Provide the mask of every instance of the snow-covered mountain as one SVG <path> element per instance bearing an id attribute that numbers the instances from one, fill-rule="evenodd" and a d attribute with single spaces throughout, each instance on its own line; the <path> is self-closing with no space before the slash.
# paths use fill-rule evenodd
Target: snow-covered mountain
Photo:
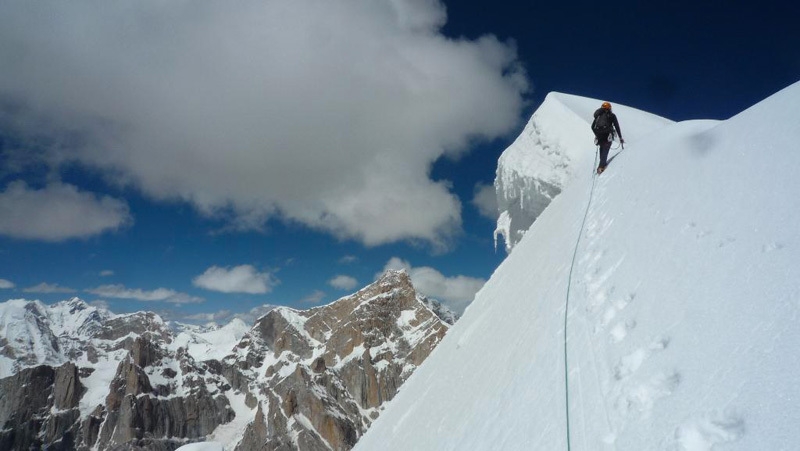
<path id="1" fill-rule="evenodd" d="M 593 137 L 587 125 L 601 102 L 561 93 L 550 93 L 532 116 L 522 133 L 504 152 L 499 159 L 496 173 L 495 186 L 499 215 L 495 232 L 495 243 L 502 236 L 507 252 L 511 251 L 534 221 L 557 195 L 577 177 L 585 174 L 576 172 L 587 155 L 591 156 L 591 144 Z M 614 112 L 623 119 L 621 126 L 623 135 L 628 142 L 640 140 L 649 133 L 672 123 L 666 119 L 622 105 L 615 105 Z"/>
<path id="2" fill-rule="evenodd" d="M 191 355 L 191 346 L 182 346 L 166 323 L 156 314 L 147 312 L 117 315 L 74 298 L 49 306 L 36 301 L 14 300 L 0 304 L 0 369 L 3 373 L 0 382 L 0 449 L 108 449 L 125 444 L 130 448 L 165 450 L 174 449 L 188 439 L 209 435 L 220 425 L 231 421 L 235 413 L 225 392 L 231 386 L 202 353 Z M 203 333 L 184 340 L 193 343 L 202 340 Z"/>
<path id="3" fill-rule="evenodd" d="M 251 327 L 238 318 L 223 326 L 210 325 L 200 326 L 177 323 L 166 323 L 157 315 L 151 312 L 140 312 L 118 315 L 105 309 L 90 305 L 77 297 L 51 305 L 46 305 L 39 301 L 30 301 L 22 299 L 10 300 L 0 305 L 0 378 L 8 377 L 23 368 L 41 365 L 58 366 L 68 362 L 81 366 L 92 366 L 121 340 L 141 335 L 146 338 L 161 342 L 174 353 L 182 346 L 195 360 L 220 359 L 229 353 Z"/>
<path id="4" fill-rule="evenodd" d="M 159 316 L 146 311 L 121 316 L 89 305 L 77 298 L 48 306 L 37 301 L 11 300 L 0 305 L 0 449 L 127 449 L 172 450 L 188 442 L 211 439 L 227 449 L 350 449 L 380 412 L 380 408 L 443 338 L 452 312 L 416 294 L 407 273 L 390 271 L 370 286 L 329 305 L 305 311 L 277 307 L 248 328 L 240 319 L 221 327 L 166 324 Z"/>
<path id="5" fill-rule="evenodd" d="M 222 326 L 214 325 L 198 326 L 176 323 L 173 327 L 177 332 L 171 345 L 172 349 L 185 348 L 190 355 L 199 360 L 213 359 L 220 360 L 230 353 L 234 347 L 252 327 L 239 318 L 234 318 L 231 322 Z"/>
<path id="6" fill-rule="evenodd" d="M 549 138 L 527 148 L 519 141 L 504 160 L 517 159 L 519 199 L 538 196 L 537 180 L 566 180 L 559 193 L 543 211 L 425 364 L 411 377 L 357 446 L 357 450 L 781 450 L 800 447 L 800 387 L 794 382 L 800 371 L 796 354 L 800 346 L 800 235 L 797 231 L 800 220 L 800 124 L 796 118 L 800 97 L 798 82 L 724 122 L 702 120 L 673 123 L 615 105 L 627 144 L 601 176 L 594 176 L 594 147 L 588 123 L 600 101 L 552 93 L 537 114 L 533 129 Z M 540 162 L 544 146 L 568 155 L 567 170 Z"/>
<path id="7" fill-rule="evenodd" d="M 142 312 L 126 315 L 116 315 L 104 309 L 91 306 L 76 297 L 53 305 L 46 305 L 38 301 L 12 300 L 0 304 L 0 378 L 8 377 L 23 368 L 44 364 L 58 366 L 71 361 L 80 366 L 98 363 L 98 355 L 105 355 L 110 343 L 125 337 L 130 333 L 163 335 L 167 333 L 165 325 L 157 315 Z"/>
<path id="8" fill-rule="evenodd" d="M 425 359 L 445 335 L 449 326 L 432 311 L 415 291 L 405 271 L 388 271 L 378 281 L 354 294 L 329 305 L 305 311 L 279 308 L 259 320 L 237 347 L 235 353 L 222 361 L 226 366 L 235 367 L 247 384 L 240 387 L 243 392 L 255 394 L 258 399 L 255 419 L 248 426 L 236 449 L 241 451 L 272 450 L 349 450 L 379 414 L 383 404 L 394 397 L 398 389 Z M 215 441 L 226 443 L 226 437 L 214 437 Z"/>

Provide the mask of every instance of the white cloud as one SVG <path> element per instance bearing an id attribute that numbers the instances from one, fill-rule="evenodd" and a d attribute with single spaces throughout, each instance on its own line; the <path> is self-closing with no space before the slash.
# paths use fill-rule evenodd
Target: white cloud
<path id="1" fill-rule="evenodd" d="M 98 300 L 100 299 L 90 302 L 89 305 L 105 310 L 109 310 L 110 306 L 108 302 L 104 300 Z"/>
<path id="2" fill-rule="evenodd" d="M 233 315 L 234 318 L 239 318 L 243 320 L 246 324 L 253 325 L 255 322 L 257 320 L 268 313 L 277 306 L 265 304 L 253 308 L 249 311 L 245 313 L 238 313 Z"/>
<path id="3" fill-rule="evenodd" d="M 308 304 L 318 304 L 324 300 L 325 294 L 322 290 L 316 290 L 304 298 L 303 298 L 298 301 L 299 303 Z"/>
<path id="4" fill-rule="evenodd" d="M 115 274 L 114 271 L 110 270 L 104 270 L 99 273 L 99 275 L 102 277 L 109 277 L 114 275 Z"/>
<path id="5" fill-rule="evenodd" d="M 223 324 L 229 322 L 233 315 L 230 310 L 221 310 L 221 311 L 209 313 L 200 313 L 188 315 L 181 317 L 180 320 L 184 320 L 189 321 L 206 323 L 211 322 Z"/>
<path id="6" fill-rule="evenodd" d="M 214 323 L 223 326 L 229 323 L 235 319 L 239 319 L 251 326 L 260 318 L 268 313 L 277 306 L 265 304 L 253 308 L 248 311 L 242 312 L 234 312 L 233 310 L 225 309 L 213 312 L 188 313 L 181 309 L 163 310 L 157 313 L 163 318 L 168 321 L 174 321 L 191 324 L 201 324 Z"/>
<path id="7" fill-rule="evenodd" d="M 193 284 L 198 287 L 213 291 L 228 293 L 238 293 L 261 294 L 270 292 L 274 286 L 278 283 L 277 279 L 269 272 L 258 272 L 255 267 L 248 265 L 240 265 L 232 268 L 213 266 L 207 269 L 203 274 L 198 276 L 193 279 Z"/>
<path id="8" fill-rule="evenodd" d="M 203 302 L 202 298 L 196 297 L 170 289 L 164 288 L 159 288 L 150 291 L 139 289 L 131 289 L 119 284 L 113 285 L 104 285 L 91 289 L 86 290 L 86 292 L 107 298 L 126 299 L 131 299 L 141 301 L 159 301 L 178 304 L 195 303 Z"/>
<path id="9" fill-rule="evenodd" d="M 410 274 L 412 267 L 409 262 L 398 257 L 393 257 L 385 264 L 383 271 L 392 270 L 404 270 Z"/>
<path id="10" fill-rule="evenodd" d="M 57 183 L 50 184 L 42 189 L 31 189 L 25 182 L 16 181 L 9 184 L 4 192 L 0 192 L 0 235 L 6 235 L 15 238 L 51 241 L 60 241 L 72 238 L 82 238 L 118 229 L 132 222 L 128 206 L 125 202 L 106 196 L 97 196 L 93 193 L 83 192 L 73 185 Z"/>
<path id="11" fill-rule="evenodd" d="M 164 317 L 174 321 L 196 323 L 204 323 L 213 322 L 220 325 L 224 325 L 237 318 L 252 326 L 257 320 L 268 313 L 277 306 L 265 304 L 253 308 L 249 311 L 236 313 L 228 309 L 224 309 L 216 312 L 212 312 L 191 314 L 186 314 L 180 311 L 174 311 L 164 312 Z"/>
<path id="12" fill-rule="evenodd" d="M 341 264 L 350 264 L 354 263 L 358 261 L 358 257 L 351 255 L 346 255 L 341 258 L 337 261 Z"/>
<path id="13" fill-rule="evenodd" d="M 513 131 L 518 122 L 528 84 L 513 45 L 492 37 L 448 39 L 440 31 L 447 18 L 443 3 L 437 0 L 361 0 L 196 2 L 147 0 L 103 5 L 81 1 L 0 2 L 0 89 L 6 102 L 0 104 L 0 126 L 42 152 L 48 162 L 78 161 L 105 171 L 110 180 L 132 184 L 154 199 L 187 200 L 205 214 L 229 217 L 239 228 L 257 228 L 275 216 L 370 245 L 402 240 L 424 241 L 443 247 L 461 225 L 461 204 L 446 181 L 432 181 L 429 174 L 432 163 L 443 155 L 456 156 L 477 139 L 490 139 Z"/>
<path id="14" fill-rule="evenodd" d="M 51 284 L 43 282 L 37 285 L 23 289 L 23 292 L 30 293 L 41 293 L 45 294 L 56 293 L 75 293 L 76 290 L 66 287 L 59 286 L 58 284 Z"/>
<path id="15" fill-rule="evenodd" d="M 8 280 L 4 279 L 0 279 L 0 289 L 10 289 L 15 287 L 15 284 L 12 282 Z"/>
<path id="16" fill-rule="evenodd" d="M 358 283 L 357 279 L 350 276 L 344 275 L 338 275 L 328 281 L 328 284 L 335 288 L 342 290 L 350 290 L 356 287 Z"/>
<path id="17" fill-rule="evenodd" d="M 498 217 L 498 207 L 494 185 L 479 183 L 475 185 L 474 196 L 471 203 L 476 207 L 481 215 L 493 221 L 496 221 Z"/>
<path id="18" fill-rule="evenodd" d="M 482 288 L 486 281 L 480 278 L 476 278 L 460 275 L 452 277 L 448 277 L 432 267 L 412 267 L 409 262 L 393 256 L 385 265 L 384 270 L 405 270 L 409 275 L 416 290 L 422 294 L 440 301 L 458 313 L 461 314 L 473 300 L 477 292 Z"/>

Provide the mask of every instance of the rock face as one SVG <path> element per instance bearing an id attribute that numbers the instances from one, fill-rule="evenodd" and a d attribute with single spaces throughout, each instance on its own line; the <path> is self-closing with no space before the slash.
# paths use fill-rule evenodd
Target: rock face
<path id="1" fill-rule="evenodd" d="M 35 302 L 10 301 L 0 305 L 0 325 L 6 336 L 0 336 L 0 371 L 11 374 L 0 380 L 0 450 L 53 449 L 107 450 L 127 449 L 172 450 L 186 443 L 213 439 L 240 450 L 350 450 L 378 415 L 383 405 L 441 340 L 455 316 L 435 302 L 417 295 L 405 272 L 388 272 L 378 281 L 356 293 L 331 304 L 306 311 L 278 308 L 258 320 L 223 359 L 206 359 L 206 353 L 189 351 L 214 348 L 214 343 L 203 341 L 235 330 L 222 328 L 204 335 L 196 326 L 188 339 L 185 330 L 179 334 L 151 312 L 117 315 L 94 308 L 76 299 L 51 306 Z M 227 336 L 224 343 L 237 343 Z"/>
<path id="2" fill-rule="evenodd" d="M 236 355 L 229 356 L 224 363 L 233 366 L 251 382 L 245 389 L 257 393 L 260 400 L 258 413 L 236 450 L 349 450 L 378 415 L 382 404 L 393 398 L 400 386 L 431 352 L 447 332 L 448 325 L 431 310 L 416 293 L 406 272 L 387 272 L 381 279 L 353 295 L 326 306 L 306 311 L 278 308 L 259 320 L 251 332 L 241 342 Z"/>
<path id="3" fill-rule="evenodd" d="M 203 383 L 191 383 L 196 376 L 208 372 L 203 364 L 197 364 L 188 356 L 174 360 L 160 360 L 167 353 L 147 339 L 140 336 L 133 340 L 123 340 L 121 351 L 124 355 L 107 387 L 95 387 L 107 392 L 104 402 L 95 406 L 81 404 L 88 390 L 82 382 L 78 367 L 71 362 L 55 368 L 45 365 L 25 369 L 0 381 L 0 449 L 17 450 L 38 449 L 42 447 L 49 449 L 117 449 L 121 446 L 130 449 L 172 450 L 184 443 L 185 439 L 202 439 L 220 425 L 231 421 L 234 415 L 227 398 L 219 391 L 228 385 L 223 377 L 207 377 Z M 151 380 L 164 366 L 168 368 L 176 363 L 182 366 L 187 375 L 182 381 L 164 385 L 155 385 Z M 94 372 L 87 368 L 83 379 L 91 381 Z M 91 412 L 81 409 L 92 408 Z"/>
<path id="4" fill-rule="evenodd" d="M 48 443 L 53 449 L 73 449 L 80 436 L 79 428 L 76 423 L 80 416 L 78 405 L 79 399 L 85 390 L 79 380 L 77 367 L 73 364 L 68 363 L 57 368 L 44 365 L 25 369 L 13 376 L 0 380 L 0 423 L 4 427 L 0 434 L 0 449 L 37 449 Z"/>
<path id="5" fill-rule="evenodd" d="M 211 379 L 201 384 L 185 383 L 182 396 L 173 396 L 178 387 L 161 386 L 157 389 L 152 386 L 148 374 L 144 368 L 153 369 L 161 366 L 134 351 L 152 346 L 146 339 L 137 338 L 137 345 L 120 364 L 110 386 L 110 390 L 105 402 L 106 417 L 97 442 L 99 449 L 113 448 L 121 444 L 134 445 L 149 448 L 172 449 L 174 444 L 182 444 L 164 438 L 182 438 L 195 439 L 202 438 L 213 432 L 216 427 L 232 420 L 234 415 L 227 398 L 219 390 L 226 382 L 222 379 Z M 191 362 L 183 362 L 190 365 L 191 372 L 203 374 L 206 369 Z M 211 393 L 205 383 L 210 382 L 217 387 Z M 149 361 L 150 365 L 140 365 Z M 137 361 L 137 354 L 142 360 Z"/>

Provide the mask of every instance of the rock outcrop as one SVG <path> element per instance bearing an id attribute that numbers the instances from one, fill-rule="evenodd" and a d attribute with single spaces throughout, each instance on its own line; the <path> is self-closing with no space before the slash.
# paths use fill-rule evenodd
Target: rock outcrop
<path id="1" fill-rule="evenodd" d="M 378 415 L 383 404 L 394 397 L 399 387 L 422 362 L 445 335 L 449 325 L 436 315 L 416 293 L 406 272 L 389 271 L 375 283 L 350 296 L 329 305 L 305 311 L 299 311 L 283 308 L 276 309 L 261 319 L 241 342 L 237 354 L 242 357 L 230 356 L 225 363 L 231 366 L 244 362 L 236 368 L 254 382 L 245 388 L 262 395 L 256 420 L 251 424 L 237 450 L 265 450 L 288 449 L 317 450 L 349 450 Z"/>
<path id="2" fill-rule="evenodd" d="M 25 369 L 11 377 L 0 380 L 0 444 L 0 449 L 9 450 L 19 450 L 38 449 L 47 444 L 50 449 L 64 450 L 73 449 L 80 436 L 80 429 L 76 422 L 80 417 L 78 402 L 85 389 L 79 381 L 77 368 L 74 364 L 68 363 L 58 368 L 43 365 Z"/>
<path id="3" fill-rule="evenodd" d="M 13 357 L 21 368 L 11 376 L 0 380 L 0 450 L 53 449 L 129 449 L 172 450 L 191 440 L 202 440 L 221 424 L 230 422 L 234 414 L 222 390 L 231 388 L 223 376 L 213 374 L 204 363 L 198 363 L 184 350 L 170 350 L 173 333 L 157 315 L 149 312 L 118 315 L 91 307 L 79 300 L 73 299 L 51 307 L 35 302 L 9 301 L 13 304 L 1 315 L 8 336 L 3 337 L 2 355 Z M 48 363 L 26 368 L 26 363 Z"/>

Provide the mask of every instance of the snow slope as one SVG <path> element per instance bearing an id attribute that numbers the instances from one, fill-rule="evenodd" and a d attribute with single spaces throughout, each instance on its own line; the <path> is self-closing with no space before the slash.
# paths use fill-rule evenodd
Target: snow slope
<path id="1" fill-rule="evenodd" d="M 548 205 L 576 176 L 575 170 L 581 167 L 577 163 L 592 152 L 593 135 L 590 128 L 594 112 L 602 101 L 558 93 L 550 93 L 531 118 L 521 134 L 504 152 L 499 159 L 495 182 L 499 216 L 495 240 L 502 235 L 507 253 L 511 251 L 538 216 Z M 621 125 L 623 137 L 630 141 L 634 141 L 653 131 L 672 123 L 668 120 L 624 105 L 614 105 L 614 112 L 625 120 Z"/>
<path id="2" fill-rule="evenodd" d="M 418 369 L 355 448 L 359 450 L 744 450 L 788 450 L 800 447 L 800 387 L 796 382 L 800 367 L 795 355 L 800 346 L 800 234 L 796 233 L 800 217 L 800 151 L 800 125 L 794 117 L 800 104 L 800 82 L 785 89 L 729 120 L 674 123 L 643 134 L 616 108 L 628 144 L 602 176 L 594 178 L 592 150 L 570 161 L 577 176 L 540 216 L 429 359 Z"/>
<path id="3" fill-rule="evenodd" d="M 188 353 L 198 361 L 213 359 L 220 360 L 232 352 L 233 348 L 249 330 L 250 326 L 237 317 L 227 324 L 222 326 L 213 325 L 209 327 L 195 326 L 183 324 L 178 325 L 182 328 L 168 348 L 175 353 L 180 347 L 187 348 Z"/>
<path id="4" fill-rule="evenodd" d="M 15 299 L 0 303 L 0 360 L 0 378 L 8 377 L 23 367 L 45 364 L 57 366 L 71 360 L 84 361 L 73 358 L 82 347 L 82 343 L 90 339 L 91 335 L 98 330 L 102 322 L 114 317 L 113 313 L 86 304 L 77 297 L 51 305 L 46 305 L 39 301 L 29 301 L 22 299 Z"/>

